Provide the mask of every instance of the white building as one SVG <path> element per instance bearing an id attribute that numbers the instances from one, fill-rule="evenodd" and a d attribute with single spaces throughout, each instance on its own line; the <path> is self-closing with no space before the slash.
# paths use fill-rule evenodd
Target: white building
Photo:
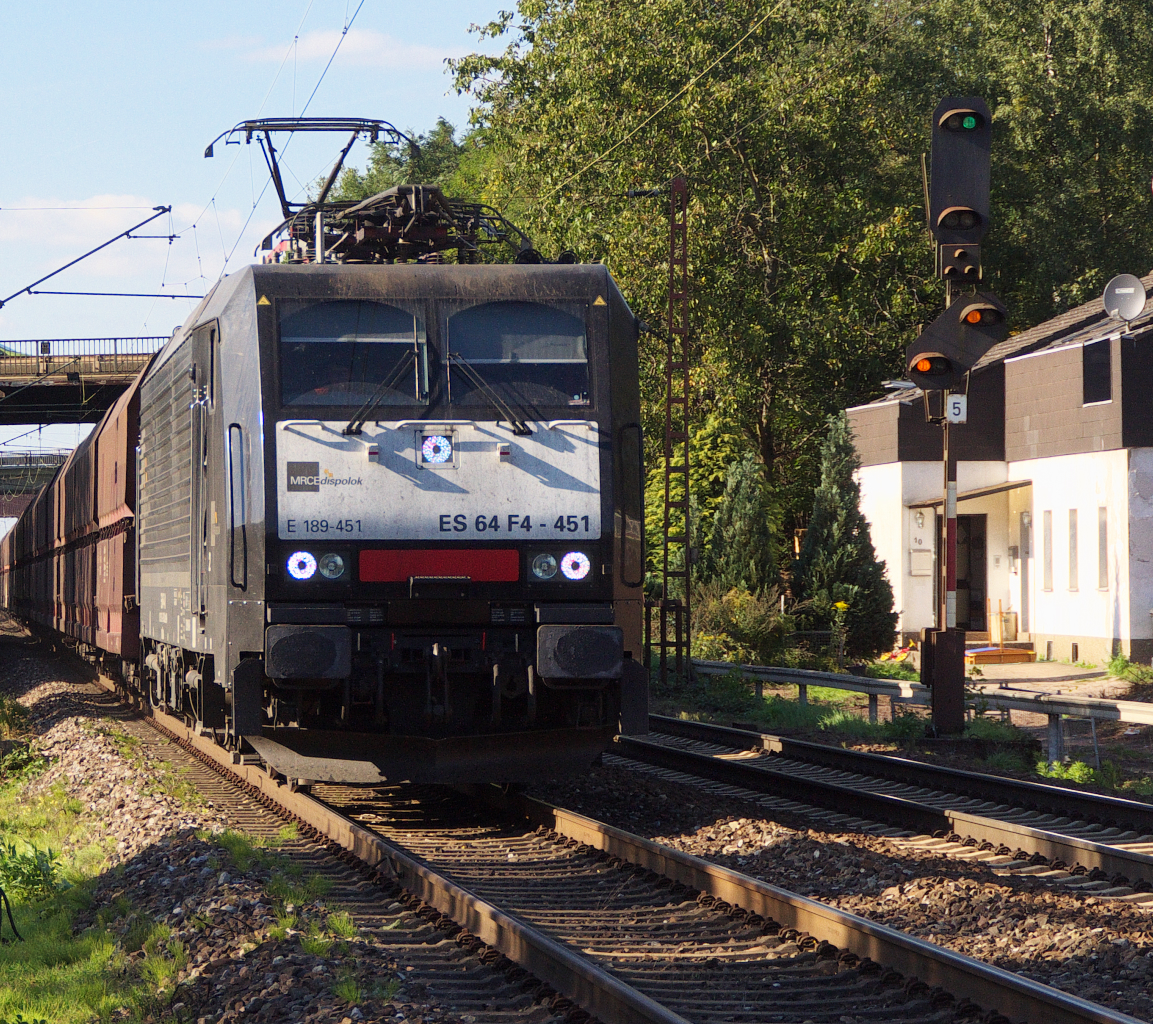
<path id="1" fill-rule="evenodd" d="M 997 345 L 971 373 L 967 424 L 951 428 L 952 445 L 958 453 L 958 625 L 985 640 L 998 610 L 1006 612 L 1019 640 L 1031 641 L 1039 657 L 1100 662 L 1119 652 L 1147 664 L 1153 656 L 1153 319 L 1151 306 L 1127 329 L 1106 315 L 1099 299 Z M 926 423 L 923 393 L 914 390 L 848 410 L 861 460 L 862 507 L 879 557 L 885 560 L 900 617 L 898 629 L 906 639 L 935 624 L 938 528 L 943 486 L 940 427 Z"/>

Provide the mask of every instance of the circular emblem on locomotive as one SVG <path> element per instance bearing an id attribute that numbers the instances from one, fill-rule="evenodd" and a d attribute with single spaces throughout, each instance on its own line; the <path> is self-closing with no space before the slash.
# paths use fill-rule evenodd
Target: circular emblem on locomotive
<path id="1" fill-rule="evenodd" d="M 287 563 L 288 572 L 296 580 L 306 580 L 311 578 L 317 570 L 317 561 L 311 553 L 306 551 L 298 551 L 289 556 Z"/>

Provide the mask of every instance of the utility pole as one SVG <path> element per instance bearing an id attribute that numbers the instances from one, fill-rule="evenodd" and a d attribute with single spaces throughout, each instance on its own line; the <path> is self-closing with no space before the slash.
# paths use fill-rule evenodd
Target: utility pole
<path id="1" fill-rule="evenodd" d="M 691 565 L 692 561 L 689 494 L 689 422 L 690 346 L 688 324 L 688 192 L 685 180 L 678 176 L 670 184 L 669 237 L 669 275 L 665 388 L 664 481 L 662 588 L 659 610 L 660 648 L 660 677 L 663 685 L 668 679 L 668 649 L 673 648 L 676 673 L 683 679 L 691 677 Z M 670 597 L 673 581 L 681 581 L 683 597 Z M 667 633 L 671 616 L 675 638 L 670 642 Z M 683 552 L 681 567 L 677 568 L 677 548 Z"/>

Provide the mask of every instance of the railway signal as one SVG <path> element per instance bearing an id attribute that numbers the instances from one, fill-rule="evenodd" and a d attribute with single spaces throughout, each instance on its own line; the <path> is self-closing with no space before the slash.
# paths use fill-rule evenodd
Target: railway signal
<path id="1" fill-rule="evenodd" d="M 988 350 L 1007 335 L 1006 308 L 994 294 L 986 292 L 965 296 L 957 301 L 926 329 L 907 350 L 907 368 L 910 379 L 925 391 L 943 390 L 960 385 L 967 373 Z"/>
<path id="2" fill-rule="evenodd" d="M 924 631 L 921 652 L 921 680 L 932 688 L 933 724 L 939 733 L 959 733 L 964 725 L 964 631 L 957 628 L 956 586 L 957 546 L 957 457 L 950 443 L 949 390 L 967 381 L 967 375 L 986 352 L 1007 335 L 1006 308 L 993 293 L 975 291 L 983 276 L 980 245 L 990 223 L 991 117 L 987 104 L 978 97 L 947 97 L 939 102 L 932 116 L 931 184 L 928 190 L 928 225 L 934 237 L 936 272 L 946 283 L 946 309 L 906 350 L 906 365 L 909 378 L 926 392 L 941 392 L 940 415 L 927 417 L 942 426 L 944 485 L 938 626 Z M 952 418 L 956 423 L 965 422 L 960 410 Z"/>
<path id="3" fill-rule="evenodd" d="M 981 280 L 980 242 L 987 230 L 989 221 L 991 118 L 987 105 L 978 97 L 947 97 L 939 103 L 933 114 L 929 226 L 937 242 L 937 272 L 944 280 L 974 282 Z"/>

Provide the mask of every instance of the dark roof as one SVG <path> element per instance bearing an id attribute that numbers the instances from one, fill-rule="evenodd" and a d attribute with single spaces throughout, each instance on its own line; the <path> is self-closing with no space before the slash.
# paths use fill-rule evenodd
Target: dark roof
<path id="1" fill-rule="evenodd" d="M 1091 337 L 1109 328 L 1120 329 L 1120 322 L 1106 315 L 1101 297 L 1092 300 L 1009 338 L 990 349 L 977 363 L 973 369 L 978 370 L 1009 358 Z M 1153 321 L 1153 300 L 1148 300 L 1142 312 L 1130 325 L 1130 330 L 1149 326 Z M 1147 292 L 1153 291 L 1153 272 L 1141 278 Z"/>
<path id="2" fill-rule="evenodd" d="M 1122 323 L 1106 315 L 1101 297 L 1088 302 L 1008 338 L 990 349 L 974 366 L 974 373 L 1008 359 L 1045 349 L 1092 339 L 1122 329 Z M 1153 294 L 1149 296 L 1140 315 L 1128 325 L 1129 332 L 1144 331 L 1153 326 Z M 922 393 L 920 389 L 910 389 L 887 394 L 864 405 L 876 405 L 896 401 L 907 403 L 919 399 Z M 1148 293 L 1153 293 L 1153 271 L 1140 278 Z"/>

